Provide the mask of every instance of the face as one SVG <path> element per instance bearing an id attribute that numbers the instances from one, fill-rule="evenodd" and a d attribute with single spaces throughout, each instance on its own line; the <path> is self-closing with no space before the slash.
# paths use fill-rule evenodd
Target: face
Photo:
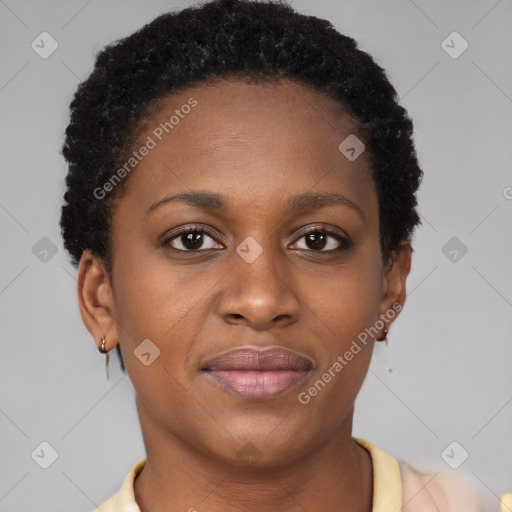
<path id="1" fill-rule="evenodd" d="M 98 299 L 94 309 L 81 299 L 82 316 L 97 341 L 105 334 L 111 349 L 119 340 L 127 370 L 135 390 L 140 421 L 177 437 L 195 449 L 236 464 L 243 446 L 256 446 L 261 464 L 287 463 L 312 450 L 331 435 L 351 425 L 354 400 L 366 375 L 375 339 L 363 333 L 398 304 L 403 304 L 411 252 L 407 244 L 397 251 L 392 265 L 384 267 L 381 259 L 377 197 L 366 153 L 351 161 L 338 149 L 341 142 L 357 132 L 357 126 L 336 101 L 296 83 L 252 85 L 234 81 L 221 81 L 214 85 L 200 85 L 162 99 L 146 121 L 135 149 L 141 156 L 115 209 L 112 224 L 113 261 L 112 280 L 107 280 L 100 260 L 85 252 L 80 265 L 80 282 Z M 230 389 L 203 370 L 207 361 L 224 352 L 245 346 L 281 347 L 310 362 L 306 372 L 277 372 L 255 390 L 241 374 L 229 377 Z"/>

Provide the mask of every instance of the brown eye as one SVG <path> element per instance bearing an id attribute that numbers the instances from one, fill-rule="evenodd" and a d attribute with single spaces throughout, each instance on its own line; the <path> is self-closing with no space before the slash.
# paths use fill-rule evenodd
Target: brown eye
<path id="1" fill-rule="evenodd" d="M 308 233 L 305 237 L 306 244 L 310 249 L 317 250 L 321 250 L 325 248 L 328 244 L 328 237 L 325 233 L 315 232 L 311 232 L 313 233 Z"/>
<path id="2" fill-rule="evenodd" d="M 313 228 L 313 229 L 303 234 L 298 240 L 305 239 L 305 247 L 298 247 L 298 249 L 308 250 L 316 252 L 327 252 L 339 250 L 344 250 L 348 249 L 352 246 L 352 242 L 346 237 L 342 236 L 338 233 L 328 229 Z"/>
<path id="3" fill-rule="evenodd" d="M 175 250 L 179 251 L 188 252 L 203 250 L 216 249 L 215 244 L 219 245 L 213 238 L 206 229 L 198 227 L 199 228 L 188 228 L 177 233 L 165 240 L 163 244 L 170 247 Z"/>

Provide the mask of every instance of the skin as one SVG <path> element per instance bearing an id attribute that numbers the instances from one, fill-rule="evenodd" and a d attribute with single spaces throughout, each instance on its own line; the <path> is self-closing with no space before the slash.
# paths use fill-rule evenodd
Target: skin
<path id="1" fill-rule="evenodd" d="M 145 123 L 136 147 L 190 97 L 199 104 L 138 164 L 115 208 L 112 225 L 113 260 L 112 275 L 107 274 L 103 260 L 85 250 L 79 265 L 78 293 L 82 319 L 99 347 L 105 335 L 108 351 L 120 343 L 125 364 L 136 393 L 136 401 L 148 462 L 135 482 L 135 496 L 142 512 L 201 510 L 217 512 L 274 510 L 368 512 L 372 509 L 373 489 L 372 463 L 368 452 L 351 439 L 354 402 L 367 373 L 374 343 L 374 338 L 305 406 L 298 402 L 298 393 L 308 390 L 361 333 L 396 303 L 404 305 L 412 248 L 404 241 L 385 266 L 380 253 L 377 195 L 365 152 L 352 163 L 337 148 L 349 134 L 357 134 L 357 125 L 333 99 L 298 83 L 250 84 L 225 79 L 213 85 L 199 85 L 161 99 Z M 314 368 L 300 385 L 271 400 L 247 400 L 214 384 L 199 371 L 206 359 L 247 343 L 259 346 L 279 345 L 303 354 L 314 362 Z M 230 206 L 224 211 L 209 211 L 178 201 L 167 202 L 148 215 L 148 207 L 166 196 L 194 190 L 222 194 Z M 344 195 L 361 210 L 339 203 L 301 213 L 288 209 L 287 198 L 303 193 L 335 193 Z M 324 245 L 308 244 L 303 228 L 337 228 L 354 242 L 349 249 L 336 251 L 340 243 L 329 234 Z M 199 224 L 211 232 L 186 255 L 183 236 L 162 245 L 180 227 Z M 133 353 L 144 339 L 149 339 L 162 351 L 147 367 Z M 264 252 L 250 264 L 235 249 L 248 237 L 255 239 Z M 251 442 L 259 457 L 256 463 L 245 462 L 237 453 Z"/>

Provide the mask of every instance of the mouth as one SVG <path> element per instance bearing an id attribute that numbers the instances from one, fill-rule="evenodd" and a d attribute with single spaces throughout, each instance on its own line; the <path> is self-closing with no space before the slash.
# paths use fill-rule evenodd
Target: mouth
<path id="1" fill-rule="evenodd" d="M 280 395 L 296 386 L 303 381 L 312 369 L 314 365 L 312 360 L 293 351 L 280 347 L 263 349 L 256 347 L 242 347 L 219 355 L 205 363 L 200 370 L 212 381 L 219 385 L 224 389 L 239 395 L 247 399 L 269 399 Z"/>

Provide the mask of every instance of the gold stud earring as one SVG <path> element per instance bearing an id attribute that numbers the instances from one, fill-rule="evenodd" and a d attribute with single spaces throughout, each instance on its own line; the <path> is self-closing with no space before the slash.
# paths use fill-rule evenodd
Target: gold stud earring
<path id="1" fill-rule="evenodd" d="M 381 335 L 377 339 L 377 341 L 384 342 L 386 343 L 386 347 L 388 343 L 387 337 L 388 331 L 389 333 L 388 329 L 384 328 Z"/>
<path id="2" fill-rule="evenodd" d="M 101 347 L 99 347 L 99 351 L 107 356 L 105 358 L 105 364 L 106 374 L 107 382 L 109 379 L 109 352 L 106 348 L 106 340 L 105 336 L 102 336 L 101 343 Z"/>

